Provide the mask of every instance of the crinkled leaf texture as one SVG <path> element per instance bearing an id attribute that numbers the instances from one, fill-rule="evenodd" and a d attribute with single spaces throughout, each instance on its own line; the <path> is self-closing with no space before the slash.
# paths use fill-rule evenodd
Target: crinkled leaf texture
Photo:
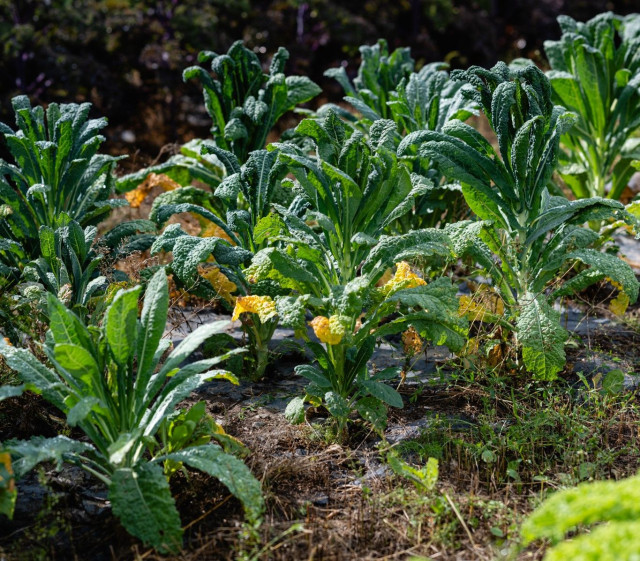
<path id="1" fill-rule="evenodd" d="M 565 365 L 564 343 L 568 337 L 568 333 L 560 324 L 560 314 L 551 308 L 543 295 L 536 295 L 526 292 L 521 301 L 521 311 L 516 323 L 519 341 L 522 345 L 523 360 L 528 370 L 533 373 L 536 378 L 544 380 L 554 380 Z"/>
<path id="2" fill-rule="evenodd" d="M 397 302 L 406 307 L 412 308 L 414 311 L 384 324 L 376 330 L 376 336 L 382 336 L 399 332 L 411 325 L 424 337 L 432 341 L 437 345 L 445 345 L 452 350 L 456 351 L 462 348 L 466 342 L 467 328 L 467 320 L 458 314 L 458 300 L 456 296 L 456 288 L 449 279 L 443 277 L 425 285 L 398 291 L 389 298 L 387 302 Z"/>
<path id="3" fill-rule="evenodd" d="M 218 264 L 236 267 L 249 260 L 254 254 L 239 247 L 229 245 L 226 241 L 216 237 L 202 238 L 187 235 L 181 230 L 179 224 L 170 225 L 157 239 L 151 247 L 151 254 L 157 253 L 162 250 L 173 252 L 173 259 L 172 270 L 179 279 L 186 283 L 192 283 L 196 279 L 198 267 L 212 255 Z"/>
<path id="4" fill-rule="evenodd" d="M 374 397 L 368 396 L 357 401 L 356 408 L 361 417 L 370 423 L 378 433 L 382 434 L 386 428 L 387 420 L 387 410 L 383 403 L 378 399 Z"/>
<path id="5" fill-rule="evenodd" d="M 606 481 L 587 483 L 554 494 L 532 513 L 522 526 L 522 536 L 525 544 L 541 538 L 551 539 L 554 544 L 560 542 L 567 533 L 579 526 L 587 526 L 602 522 L 609 522 L 594 529 L 588 534 L 584 534 L 563 542 L 547 551 L 544 561 L 635 561 L 640 558 L 640 475 L 620 481 Z"/>
<path id="6" fill-rule="evenodd" d="M 260 484 L 245 464 L 237 458 L 223 451 L 219 446 L 211 444 L 210 445 L 190 447 L 183 450 L 167 455 L 166 458 L 175 461 L 182 462 L 190 467 L 204 472 L 220 480 L 229 490 L 235 496 L 242 502 L 247 516 L 252 523 L 258 522 L 264 511 L 265 506 Z"/>
<path id="7" fill-rule="evenodd" d="M 327 408 L 331 415 L 337 418 L 346 418 L 351 411 L 347 400 L 336 392 L 330 391 L 325 394 L 324 399 Z"/>
<path id="8" fill-rule="evenodd" d="M 57 374 L 43 365 L 27 350 L 14 347 L 10 345 L 2 339 L 0 339 L 0 353 L 5 359 L 9 366 L 18 372 L 21 380 L 31 385 L 44 395 L 45 398 L 61 410 L 65 410 L 64 401 L 64 394 L 60 391 L 62 386 L 61 381 Z"/>
<path id="9" fill-rule="evenodd" d="M 301 424 L 305 418 L 304 401 L 304 397 L 294 397 L 288 404 L 285 410 L 284 414 L 286 419 L 292 424 Z"/>
<path id="10" fill-rule="evenodd" d="M 34 437 L 27 441 L 9 441 L 4 443 L 4 448 L 11 453 L 14 458 L 12 467 L 18 479 L 23 476 L 40 463 L 47 461 L 56 461 L 58 470 L 66 457 L 73 456 L 95 451 L 92 445 L 73 440 L 65 436 L 60 435 L 52 438 L 45 438 L 41 436 Z"/>
<path id="11" fill-rule="evenodd" d="M 554 494 L 532 513 L 522 527 L 522 535 L 527 543 L 540 538 L 547 538 L 557 542 L 564 538 L 565 534 L 579 525 L 588 525 L 607 520 L 624 521 L 640 519 L 640 474 L 620 481 L 604 481 L 583 483 L 577 486 Z"/>
<path id="12" fill-rule="evenodd" d="M 590 533 L 580 536 L 550 549 L 544 557 L 544 561 L 638 561 L 640 557 L 640 521 L 610 523 L 596 528 Z"/>
<path id="13" fill-rule="evenodd" d="M 629 297 L 631 303 L 634 303 L 638 297 L 639 285 L 634 273 L 630 266 L 625 262 L 615 256 L 589 249 L 583 249 L 567 254 L 567 259 L 577 259 L 597 270 L 621 285 L 623 290 Z"/>
<path id="14" fill-rule="evenodd" d="M 160 466 L 149 463 L 142 463 L 132 468 L 121 468 L 114 472 L 108 495 L 112 505 L 113 512 L 120 520 L 127 531 L 140 539 L 147 545 L 151 545 L 161 552 L 176 552 L 180 549 L 182 541 L 182 531 L 180 518 L 167 481 Z"/>

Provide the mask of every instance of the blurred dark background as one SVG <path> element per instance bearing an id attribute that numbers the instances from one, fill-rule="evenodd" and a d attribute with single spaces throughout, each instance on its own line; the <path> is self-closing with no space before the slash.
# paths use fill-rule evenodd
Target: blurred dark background
<path id="1" fill-rule="evenodd" d="M 207 136 L 210 123 L 203 109 L 198 85 L 182 83 L 182 69 L 195 63 L 199 50 L 226 51 L 234 40 L 243 39 L 266 63 L 280 44 L 291 52 L 286 74 L 306 74 L 323 87 L 325 98 L 315 101 L 339 100 L 342 94 L 336 83 L 323 77 L 324 69 L 342 64 L 354 75 L 359 64 L 358 46 L 386 37 L 391 48 L 409 45 L 418 63 L 445 60 L 455 68 L 478 64 L 491 67 L 496 61 L 526 56 L 545 66 L 541 51 L 544 40 L 560 36 L 556 16 L 563 13 L 584 21 L 607 9 L 624 15 L 638 9 L 637 0 L 602 1 L 598 0 L 391 0 L 159 0 L 0 0 L 0 120 L 14 126 L 10 97 L 20 93 L 27 94 L 35 105 L 56 101 L 91 101 L 94 105 L 92 115 L 109 117 L 107 150 L 131 155 L 128 166 L 139 167 L 157 156 L 164 145 L 184 141 L 194 136 Z"/>

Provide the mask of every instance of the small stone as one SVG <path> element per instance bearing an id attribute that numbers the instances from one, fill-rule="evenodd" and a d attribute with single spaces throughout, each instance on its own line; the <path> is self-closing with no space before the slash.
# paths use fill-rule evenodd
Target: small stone
<path id="1" fill-rule="evenodd" d="M 314 506 L 323 507 L 328 505 L 329 501 L 329 497 L 326 495 L 320 495 L 312 499 L 312 502 Z"/>

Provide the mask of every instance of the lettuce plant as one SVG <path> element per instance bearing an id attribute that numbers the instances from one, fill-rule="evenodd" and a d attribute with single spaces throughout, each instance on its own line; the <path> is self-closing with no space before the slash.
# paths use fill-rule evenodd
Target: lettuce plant
<path id="1" fill-rule="evenodd" d="M 343 98 L 361 114 L 354 125 L 367 134 L 372 123 L 380 119 L 392 119 L 397 125 L 395 140 L 397 146 L 405 135 L 420 130 L 440 130 L 449 119 L 456 118 L 464 121 L 476 111 L 476 104 L 463 95 L 461 90 L 467 87 L 464 83 L 450 79 L 444 63 L 427 64 L 416 73 L 415 62 L 406 48 L 398 48 L 389 56 L 386 41 L 380 40 L 376 46 L 361 46 L 362 60 L 356 79 L 350 83 L 344 68 L 329 69 L 325 74 L 338 80 L 347 95 Z M 454 220 L 463 213 L 463 202 L 458 185 L 449 183 L 427 159 L 407 152 L 402 159 L 412 172 L 423 175 L 432 181 L 433 186 L 415 201 L 414 209 L 390 225 L 389 230 L 402 233 L 412 229 L 436 226 L 437 224 Z"/>
<path id="2" fill-rule="evenodd" d="M 446 124 L 441 132 L 421 131 L 408 135 L 399 148 L 400 154 L 417 145 L 420 154 L 437 162 L 444 174 L 461 182 L 463 195 L 470 207 L 482 222 L 456 224 L 447 229 L 459 253 L 467 252 L 484 267 L 504 302 L 522 351 L 524 366 L 538 378 L 551 379 L 564 367 L 565 359 L 563 345 L 569 334 L 559 324 L 559 314 L 551 307 L 556 298 L 572 293 L 607 277 L 621 288 L 626 302 L 637 300 L 638 284 L 630 267 L 618 258 L 589 248 L 599 237 L 596 233 L 580 226 L 589 220 L 616 217 L 624 211 L 622 205 L 615 201 L 595 197 L 576 201 L 550 195 L 547 187 L 556 166 L 560 136 L 575 123 L 575 115 L 552 103 L 549 79 L 533 65 L 511 69 L 501 62 L 489 71 L 476 66 L 453 75 L 472 84 L 474 97 L 483 110 L 497 136 L 499 155 L 489 142 L 470 126 L 455 120 Z M 580 261 L 585 267 L 571 279 L 563 275 L 566 265 Z"/>
<path id="3" fill-rule="evenodd" d="M 548 74 L 553 90 L 553 99 L 577 115 L 574 126 L 563 133 L 561 140 L 564 150 L 560 154 L 560 174 L 577 198 L 596 196 L 619 199 L 633 172 L 631 161 L 640 157 L 640 140 L 633 134 L 640 129 L 640 17 L 636 14 L 624 17 L 608 12 L 597 16 L 585 23 L 578 22 L 567 16 L 557 18 L 563 33 L 559 41 L 545 41 L 545 51 L 552 69 Z"/>
<path id="4" fill-rule="evenodd" d="M 297 127 L 296 132 L 309 138 L 315 147 L 315 158 L 291 146 L 280 146 L 279 160 L 288 167 L 297 181 L 291 185 L 296 197 L 289 207 L 274 205 L 278 212 L 261 224 L 260 234 L 279 244 L 257 253 L 244 275 L 255 282 L 273 280 L 292 293 L 280 298 L 276 309 L 281 323 L 292 326 L 304 336 L 306 311 L 315 316 L 311 324 L 321 343 L 307 343 L 317 360 L 318 366 L 302 365 L 296 371 L 311 381 L 305 397 L 295 399 L 288 408 L 288 418 L 301 422 L 304 402 L 323 403 L 336 419 L 341 435 L 351 411 L 356 410 L 380 430 L 386 418 L 384 403 L 398 407 L 403 405 L 397 392 L 381 381 L 397 375 L 397 369 L 373 374 L 366 365 L 373 353 L 376 337 L 405 330 L 411 326 L 430 339 L 458 349 L 464 342 L 464 323 L 457 315 L 456 289 L 446 278 L 428 284 L 411 272 L 406 262 L 399 267 L 395 278 L 382 288 L 375 287 L 390 267 L 404 259 L 419 257 L 425 262 L 432 258 L 443 260 L 452 257 L 452 248 L 447 236 L 437 230 L 422 230 L 395 237 L 383 236 L 385 226 L 412 208 L 414 198 L 427 187 L 420 176 L 412 175 L 397 160 L 393 146 L 394 122 L 381 119 L 372 125 L 370 140 L 344 123 L 335 113 L 329 113 L 324 120 L 306 119 Z M 405 313 L 382 326 L 380 321 L 399 309 Z"/>
<path id="5" fill-rule="evenodd" d="M 545 538 L 551 540 L 552 545 L 545 554 L 544 561 L 559 561 L 567 559 L 574 561 L 634 561 L 640 554 L 640 476 L 636 476 L 619 481 L 607 481 L 583 483 L 576 487 L 557 492 L 542 503 L 529 517 L 522 526 L 522 537 L 525 545 L 539 539 Z M 583 533 L 568 540 L 564 540 L 566 534 L 580 527 L 594 526 L 589 533 Z"/>
<path id="6" fill-rule="evenodd" d="M 0 398 L 18 395 L 26 389 L 38 393 L 64 413 L 68 424 L 83 431 L 88 440 L 73 440 L 65 436 L 51 438 L 35 437 L 28 441 L 8 441 L 2 446 L 13 455 L 12 467 L 18 479 L 42 461 L 68 462 L 80 467 L 107 485 L 114 513 L 130 533 L 161 551 L 176 551 L 180 548 L 182 532 L 180 521 L 162 466 L 165 461 L 180 462 L 216 477 L 243 502 L 248 517 L 253 522 L 259 520 L 263 507 L 260 485 L 241 461 L 225 452 L 216 444 L 176 447 L 177 439 L 169 439 L 174 444 L 168 448 L 158 432 L 173 414 L 176 405 L 207 380 L 218 378 L 235 380 L 230 373 L 214 368 L 231 354 L 185 364 L 185 360 L 204 340 L 226 329 L 227 322 L 215 322 L 202 327 L 190 334 L 167 355 L 171 342 L 162 338 L 165 329 L 169 300 L 167 277 L 160 269 L 148 283 L 139 320 L 138 302 L 141 286 L 118 292 L 109 306 L 99 327 L 88 327 L 53 295 L 49 295 L 50 329 L 42 349 L 54 368 L 41 364 L 28 350 L 13 347 L 0 340 L 0 353 L 23 382 L 22 386 L 5 386 L 0 389 Z"/>
<path id="7" fill-rule="evenodd" d="M 46 111 L 41 107 L 32 108 L 27 96 L 18 96 L 12 100 L 17 128 L 16 132 L 5 124 L 0 124 L 0 129 L 14 162 L 0 161 L 0 275 L 16 283 L 26 262 L 39 257 L 40 249 L 39 229 L 44 226 L 54 229 L 62 225 L 62 212 L 83 227 L 96 224 L 106 217 L 113 207 L 120 206 L 127 202 L 109 198 L 113 191 L 113 167 L 119 158 L 97 153 L 104 138 L 98 133 L 106 124 L 106 119 L 88 119 L 90 104 L 50 104 Z"/>

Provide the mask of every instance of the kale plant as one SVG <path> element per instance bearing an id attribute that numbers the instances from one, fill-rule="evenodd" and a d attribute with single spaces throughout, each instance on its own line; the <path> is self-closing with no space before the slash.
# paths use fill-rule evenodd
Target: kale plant
<path id="1" fill-rule="evenodd" d="M 542 503 L 528 518 L 522 526 L 522 537 L 525 545 L 537 540 L 545 538 L 551 540 L 552 545 L 545 554 L 544 561 L 561 561 L 570 559 L 574 561 L 634 561 L 640 553 L 640 476 L 636 476 L 619 481 L 607 481 L 583 483 L 574 488 L 562 490 L 554 494 Z M 586 527 L 592 527 L 590 531 L 565 539 L 567 533 Z"/>
<path id="2" fill-rule="evenodd" d="M 331 111 L 323 120 L 305 119 L 295 131 L 309 138 L 314 147 L 314 156 L 292 146 L 281 145 L 279 159 L 297 179 L 291 186 L 296 197 L 289 207 L 274 205 L 277 211 L 260 225 L 260 237 L 268 238 L 275 245 L 257 253 L 244 275 L 256 282 L 275 281 L 291 295 L 280 297 L 275 309 L 281 323 L 292 326 L 306 339 L 305 317 L 308 310 L 314 317 L 310 324 L 320 342 L 308 341 L 308 346 L 317 359 L 317 366 L 301 365 L 295 370 L 310 381 L 305 397 L 295 398 L 288 407 L 287 416 L 296 423 L 302 421 L 304 401 L 325 405 L 337 422 L 339 434 L 342 438 L 350 414 L 356 410 L 379 431 L 387 421 L 385 404 L 401 408 L 402 400 L 397 392 L 383 381 L 398 376 L 399 368 L 372 373 L 367 364 L 372 355 L 377 337 L 407 330 L 410 326 L 429 339 L 458 349 L 464 344 L 465 322 L 459 318 L 455 287 L 445 277 L 429 283 L 415 274 L 404 260 L 418 257 L 425 263 L 440 264 L 453 256 L 451 243 L 443 232 L 427 229 L 414 231 L 402 236 L 384 236 L 385 227 L 412 208 L 414 201 L 429 186 L 422 177 L 410 174 L 397 160 L 393 143 L 396 127 L 392 121 L 378 120 L 372 126 L 369 140 L 346 124 Z M 382 320 L 398 312 L 402 313 L 383 325 Z M 395 275 L 390 275 L 390 268 L 397 264 Z"/>
<path id="3" fill-rule="evenodd" d="M 640 141 L 635 134 L 640 128 L 640 16 L 635 14 L 624 17 L 608 12 L 599 15 L 585 23 L 578 22 L 567 16 L 557 18 L 563 33 L 559 41 L 545 41 L 545 51 L 552 69 L 548 74 L 553 90 L 553 100 L 578 115 L 574 125 L 563 134 L 561 140 L 564 150 L 559 153 L 559 173 L 578 199 L 597 196 L 618 200 L 634 172 L 631 161 L 640 157 Z"/>
<path id="4" fill-rule="evenodd" d="M 169 298 L 166 274 L 160 269 L 148 283 L 140 317 L 137 309 L 141 286 L 118 292 L 107 309 L 100 326 L 88 326 L 53 295 L 48 296 L 50 328 L 42 349 L 54 368 L 45 367 L 29 350 L 16 348 L 0 339 L 0 353 L 24 384 L 0 388 L 0 399 L 18 395 L 26 390 L 38 393 L 65 414 L 68 426 L 80 428 L 87 440 L 74 440 L 65 436 L 50 438 L 34 437 L 28 441 L 6 441 L 2 447 L 12 455 L 12 467 L 18 479 L 43 461 L 67 462 L 79 466 L 106 485 L 114 513 L 130 533 L 161 551 L 178 551 L 181 545 L 182 531 L 179 516 L 162 466 L 171 467 L 178 462 L 217 477 L 244 505 L 247 516 L 253 524 L 259 520 L 264 506 L 259 483 L 243 463 L 216 444 L 203 444 L 197 440 L 170 438 L 168 423 L 175 422 L 174 408 L 208 379 L 225 379 L 236 381 L 232 374 L 215 368 L 233 353 L 185 364 L 185 360 L 208 338 L 224 330 L 229 322 L 216 322 L 203 326 L 189 335 L 168 354 L 172 342 L 162 338 L 166 326 Z"/>
<path id="5" fill-rule="evenodd" d="M 422 131 L 409 134 L 398 149 L 401 154 L 417 145 L 420 154 L 438 163 L 443 174 L 460 181 L 465 200 L 481 221 L 455 224 L 447 229 L 459 253 L 469 253 L 493 280 L 493 286 L 503 300 L 526 368 L 539 378 L 552 380 L 565 364 L 564 345 L 569 333 L 560 325 L 559 314 L 552 306 L 557 297 L 571 294 L 605 278 L 611 279 L 623 292 L 618 303 L 621 309 L 638 297 L 638 284 L 630 267 L 617 257 L 589 248 L 598 238 L 597 233 L 582 227 L 585 222 L 622 216 L 623 208 L 619 202 L 597 197 L 575 201 L 550 195 L 548 187 L 557 162 L 560 136 L 574 125 L 576 116 L 560 106 L 553 106 L 549 79 L 532 64 L 515 69 L 499 62 L 491 71 L 476 66 L 453 75 L 472 84 L 474 98 L 481 107 L 497 136 L 499 155 L 487 140 L 473 128 L 455 119 L 444 125 L 442 132 Z M 574 277 L 565 276 L 566 266 L 578 262 L 584 266 Z"/>
<path id="6" fill-rule="evenodd" d="M 55 295 L 80 316 L 84 316 L 88 310 L 89 301 L 94 295 L 98 295 L 108 284 L 107 278 L 99 274 L 99 268 L 103 257 L 94 246 L 97 230 L 96 226 L 88 226 L 85 230 L 76 222 L 70 219 L 55 230 L 47 226 L 42 226 L 39 233 L 41 249 L 41 256 L 26 266 L 25 277 L 40 282 L 48 292 Z"/>
<path id="7" fill-rule="evenodd" d="M 0 275 L 12 284 L 17 282 L 26 263 L 40 256 L 41 247 L 39 233 L 42 226 L 55 229 L 69 219 L 74 220 L 82 227 L 96 224 L 105 218 L 114 207 L 124 205 L 126 201 L 110 199 L 114 186 L 113 167 L 119 158 L 97 153 L 104 138 L 98 133 L 106 124 L 106 119 L 88 119 L 90 104 L 50 104 L 46 111 L 40 106 L 32 108 L 27 96 L 19 96 L 13 99 L 17 131 L 4 124 L 0 124 L 1 131 L 14 162 L 0 161 Z"/>
<path id="8" fill-rule="evenodd" d="M 396 123 L 395 143 L 396 147 L 407 134 L 420 130 L 431 130 L 440 131 L 446 122 L 453 118 L 465 120 L 477 111 L 475 103 L 464 96 L 462 90 L 468 87 L 464 83 L 450 79 L 444 63 L 430 63 L 415 72 L 415 63 L 408 48 L 398 48 L 389 56 L 386 41 L 380 40 L 376 46 L 361 46 L 362 60 L 356 79 L 350 83 L 344 68 L 329 69 L 325 74 L 336 79 L 347 94 L 343 99 L 361 114 L 357 120 L 340 111 L 341 117 L 354 121 L 354 126 L 368 134 L 371 124 L 381 119 L 390 119 Z M 411 171 L 427 177 L 433 184 L 430 189 L 415 201 L 414 208 L 389 226 L 389 231 L 404 233 L 411 229 L 428 227 L 454 220 L 465 213 L 464 204 L 459 185 L 450 183 L 431 163 L 429 159 L 407 152 L 402 158 Z M 335 106 L 329 105 L 319 110 L 320 115 L 330 109 L 339 110 Z"/>

